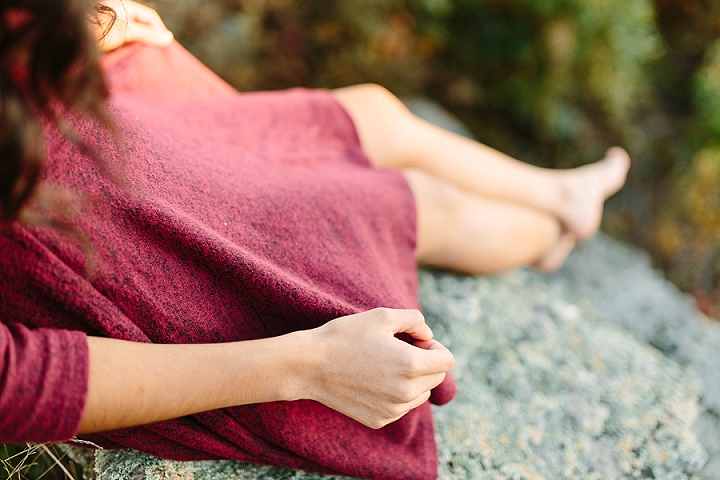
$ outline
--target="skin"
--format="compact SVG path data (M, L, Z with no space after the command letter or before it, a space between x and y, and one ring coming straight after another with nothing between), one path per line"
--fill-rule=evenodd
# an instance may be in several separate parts
M105 16L100 16L99 22L95 24L96 34L98 41L98 48L105 53L118 48L126 43L139 42L160 47L168 46L173 40L174 36L167 28L155 10L144 5L128 0L104 0L103 4L113 9L116 15L114 23L108 31L110 19Z
M87 401L80 425L79 434L139 425L229 406L281 400L314 399L370 427L379 428L398 419L427 400L431 389L440 383L455 362L451 353L433 338L419 311L377 309L336 319L319 328L261 340L209 345L167 345L141 344L89 336L90 372ZM613 148L602 161L573 170L553 171L526 165L490 148L445 131L413 116L391 93L373 84L334 90L335 99L345 107L355 123L363 147L376 167L401 169L415 197L418 212L417 255L419 263L470 273L490 273L526 264L548 271L558 268L576 242L591 237L599 227L604 200L623 186L630 159L622 149ZM122 18L103 39L103 29L99 27L100 48L107 51L133 40L160 46L173 41L156 13L129 1L109 1ZM412 346L393 337L403 331L416 340Z
M81 434L139 425L229 406L285 400L307 399L316 400L372 428L379 428L399 418L428 399L430 389L439 384L455 363L452 354L438 342L434 341L421 313L413 310L376 309L334 320L319 328L261 340L209 345L164 345L136 343L89 336L90 368L88 395L79 430ZM407 333L419 341L412 345L393 337L400 332Z
M400 101L384 88L376 85L359 85L335 90L334 95L352 117L364 149L375 167L402 169L414 194L418 211L418 240L417 255L419 263L475 274L493 273L522 265L533 265L545 271L557 270L576 242L590 238L599 228L604 201L623 186L631 161L623 149L614 146L600 162L569 170L548 170L525 164L491 148L442 129L411 114Z

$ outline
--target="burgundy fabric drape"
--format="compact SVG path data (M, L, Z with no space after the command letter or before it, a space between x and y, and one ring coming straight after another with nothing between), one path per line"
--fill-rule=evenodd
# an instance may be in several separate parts
M84 252L76 243L52 231L16 226L0 235L0 327L0 410L0 431L6 440L56 440L72 436L81 415L87 379L87 350L82 333L143 342L168 343L209 343L261 338L316 327L331 319L376 307L417 308L415 248L415 208L410 190L399 172L372 168L362 151L351 119L328 92L298 89L282 92L238 94L176 44L166 49L129 45L104 59L112 94L110 104L120 132L120 143L87 121L70 120L82 136L123 172L128 184L122 188L107 179L87 157L49 126L46 181L86 196L81 228L90 236L95 252ZM427 479L436 477L437 459L430 407L427 403L384 429L372 430L311 400L245 406L204 413L176 420L86 437L104 447L127 447L175 460L236 459L323 472L386 479ZM434 397L445 402L453 395L452 379L437 388ZM88 264L94 263L92 276L87 275Z

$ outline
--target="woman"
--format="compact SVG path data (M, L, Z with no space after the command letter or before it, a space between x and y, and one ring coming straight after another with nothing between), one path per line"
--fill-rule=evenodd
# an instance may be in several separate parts
M81 0L16 0L2 8L3 182L0 207L6 226L0 240L0 313L0 347L4 382L0 387L0 431L5 442L66 440L74 435L106 447L128 447L179 460L228 458L372 478L435 478L437 463L428 399L443 404L452 396L452 354L435 340L416 307L416 263L486 274L520 265L556 269L573 245L597 231L604 200L623 185L630 160L621 148L609 150L606 160L571 171L548 171L521 164L489 148L442 131L412 116L391 94L377 86L356 86L331 92L302 90L238 95L174 43L161 49L131 44L102 59L110 94L106 104L85 21L92 6ZM101 48L113 49L130 40L165 46L172 39L155 13L130 1L109 4L119 17L108 34L101 21ZM81 206L69 229L90 239L85 245L41 224L66 225L70 209ZM45 207L48 198L61 199L50 187L76 195L67 208ZM46 138L46 150L36 148L40 137ZM43 173L37 190L35 172Z

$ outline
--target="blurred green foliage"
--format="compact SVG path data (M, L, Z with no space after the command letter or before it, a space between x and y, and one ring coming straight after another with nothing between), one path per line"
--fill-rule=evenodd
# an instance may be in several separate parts
M177 37L196 55L240 90L271 89L301 85L331 87L361 82L379 82L399 95L423 94L431 96L460 114L482 139L528 156L528 160L551 165L573 165L600 157L611 140L632 144L636 111L649 100L651 64L663 55L663 44L654 22L654 8L649 0L396 0L303 2L290 0L163 0L156 5Z
M649 250L674 283L695 294L706 313L720 313L720 0L162 0L147 2L156 7L179 41L211 68L240 90L274 89L301 86L333 88L366 81L382 84L400 96L426 96L442 104L463 120L479 140L530 163L552 167L571 167L599 159L607 147L618 144L629 150L634 160L627 188L609 202L604 229ZM0 455L0 478L67 478L62 468L77 476L75 464L62 458L63 468L40 446L4 445Z
M363 82L378 82L401 96L425 96L436 100L460 117L481 141L533 164L555 167L571 167L600 158L607 147L618 144L629 150L635 162L626 189L609 203L605 230L649 249L679 287L720 297L720 200L717 193L720 180L720 0L156 0L155 5L179 40L194 54L240 90L273 89L295 86L334 87Z
M695 294L706 313L720 313L720 0L160 0L148 3L156 7L179 41L211 68L240 90L274 89L301 86L333 88L366 81L382 84L400 96L426 96L442 104L463 120L479 140L530 163L552 167L571 167L599 159L607 147L618 144L629 150L634 160L627 188L609 202L604 229L649 250L674 283ZM63 467L76 477L76 466L50 447L51 454L41 446L5 445L0 453L0 478L67 478Z

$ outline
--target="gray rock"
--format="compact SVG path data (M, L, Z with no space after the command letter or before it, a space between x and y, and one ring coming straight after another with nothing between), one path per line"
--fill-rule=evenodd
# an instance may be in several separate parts
M706 449L709 455L709 460L699 474L699 478L710 480L715 480L720 479L720 418L711 411L706 411L697 418L693 428L699 440Z
M436 428L441 453L440 478L582 478L688 478L704 464L707 456L690 428L698 410L699 383L693 375L598 316L556 295L555 279L520 269L498 277L468 278L437 272L421 272L421 296L424 310L437 338L451 347L458 361L455 371L460 394L451 406L436 409Z
M641 478L675 479L694 478L720 479L720 417L715 406L720 403L713 389L702 391L700 380L710 377L716 326L697 314L691 302L652 270L645 255L600 235L574 253L560 272L546 277L524 269L493 277L466 277L438 271L420 271L420 293L424 311L436 337L450 347L456 355L457 398L447 406L434 408L442 479L596 479ZM178 463L132 452L97 451L90 469L98 479L328 479L334 477L228 461Z
M698 377L703 387L701 406L702 413L693 427L711 456L699 477L711 480L720 479L720 374L720 322L709 320L698 312L691 297L680 292L660 274L652 270L649 256L640 250L599 235L595 240L579 247L560 271L548 278L549 285L556 294L580 303L585 308L601 313L604 319L631 332L640 340L648 343Z

